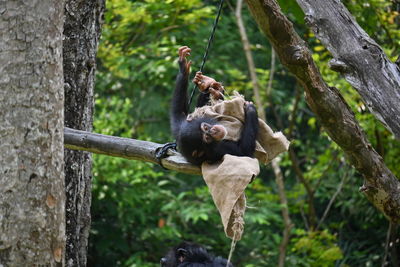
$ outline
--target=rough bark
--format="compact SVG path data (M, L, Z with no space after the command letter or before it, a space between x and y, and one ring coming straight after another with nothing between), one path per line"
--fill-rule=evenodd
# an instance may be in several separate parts
M55 0L29 1L10 1L0 0L0 153L0 266L62 266L64 259L65 235L65 205L63 162L63 76L62 59L63 1Z
M400 222L400 184L398 180L385 165L380 155L373 149L355 118L354 114L336 88L330 87L323 81L319 72L304 41L295 32L292 24L282 13L278 4L272 0L246 0L253 16L261 29L271 42L281 61L296 77L304 88L307 102L322 124L330 137L343 149L350 162L364 177L364 184L360 189L372 203L390 219L394 222Z
M79 0L67 0L65 6L65 16L63 50L64 78L65 104L65 126L92 132L93 100L96 54L101 30L101 21L104 9L104 0L89 1ZM65 161L66 207L66 232L67 242L65 260L67 266L86 266L88 239L91 220L90 212L91 198L91 177L92 162L91 153L87 152L65 149L64 153Z
M353 17L346 8L340 1L332 0L296 0L306 15L305 19L308 26L312 29L316 36L331 53L335 59L330 61L330 67L334 70L340 72L345 78L360 94L369 110L394 134L397 139L400 139L400 70L398 66L389 60L381 48L357 23Z
M139 160L153 163L160 164L159 160L156 158L156 154L159 148L163 147L165 145L146 141L110 136L65 128L64 131L64 142L66 148L85 151L112 156L125 158L135 160ZM161 160L161 165L167 169L174 170L185 173L192 174L201 174L200 168L187 162L184 157L175 151L169 150L168 157Z

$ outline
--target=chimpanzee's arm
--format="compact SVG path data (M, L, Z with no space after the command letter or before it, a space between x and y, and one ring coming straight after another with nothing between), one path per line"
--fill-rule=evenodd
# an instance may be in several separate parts
M243 154L252 157L254 153L256 144L256 140L258 133L258 126L259 128L258 120L258 116L256 108L252 103L246 103L245 108L245 120L244 125L239 142L239 147Z
M176 84L173 96L172 103L172 115L175 117L187 116L188 108L187 96L188 80L189 73L186 70L186 59L178 61L179 65L179 69L180 69L176 79Z
M179 72L176 79L176 85L173 96L171 106L171 112L170 116L171 124L172 131L175 137L176 137L179 132L180 127L182 123L186 119L188 112L188 98L187 96L188 80L190 69L190 62L188 62L186 58L190 53L190 48L186 47L180 47L179 50L179 61L178 59L179 67Z

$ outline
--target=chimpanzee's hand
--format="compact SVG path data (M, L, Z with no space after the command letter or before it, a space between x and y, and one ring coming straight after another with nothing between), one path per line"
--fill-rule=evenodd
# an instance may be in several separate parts
M180 72L185 74L188 75L190 71L190 69L191 61L188 61L186 57L189 56L190 56L191 49L187 46L183 46L178 49L179 59Z

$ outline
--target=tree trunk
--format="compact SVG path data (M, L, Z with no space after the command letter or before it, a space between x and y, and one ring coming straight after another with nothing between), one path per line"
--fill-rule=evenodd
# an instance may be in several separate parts
M306 22L321 42L332 54L334 59L330 61L330 67L334 70L340 72L346 79L360 94L369 110L394 134L397 139L400 139L400 70L398 66L387 58L382 49L357 23L353 17L346 8L340 1L332 0L296 0L306 15Z
M62 266L64 259L65 235L65 204L63 162L63 104L64 98L63 87L62 48L63 14L64 2L59 0L25 1L0 1L0 131L0 266Z
M282 63L294 74L305 90L306 101L321 122L328 134L344 151L349 161L365 178L364 183L360 190L386 217L396 223L400 222L400 183L384 163L382 158L372 147L354 116L354 114L336 88L327 86L320 74L305 43L295 32L292 24L282 13L278 4L273 0L246 0L253 16L261 29L271 42Z
M65 7L65 16L63 49L65 104L65 125L72 128L92 132L93 105L94 107L93 97L96 53L101 30L101 21L104 9L104 0L89 1L79 0L67 0ZM66 228L67 242L65 258L66 266L86 266L88 241L91 218L90 212L91 198L91 177L92 162L91 153L87 152L65 149L64 153L65 161L66 207Z

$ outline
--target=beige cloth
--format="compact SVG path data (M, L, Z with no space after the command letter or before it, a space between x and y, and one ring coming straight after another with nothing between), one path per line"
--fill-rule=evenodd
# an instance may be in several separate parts
M218 209L223 223L226 235L232 239L240 240L243 233L244 226L244 222L243 218L246 205L246 199L244 193L246 187L259 173L259 165L258 160L266 164L281 153L287 151L289 146L289 142L281 132L274 133L270 127L263 121L259 119L259 131L256 144L255 159L247 157L239 157L226 154L221 162L212 164L205 163L201 164L203 177L208 186L214 202ZM213 118L226 127L228 133L226 139L236 141L240 138L241 130L245 116L244 109L245 99L237 93L231 100L219 101L210 106L205 106L197 109L188 116L188 120L205 116Z
M244 220L243 220L246 204L246 199L244 194L244 190L249 183L258 175L260 170L258 160L250 157L240 157L227 154L220 163L214 164L202 163L202 171L203 177L209 189L215 204L220 214L226 235L232 239L240 240L244 229Z

